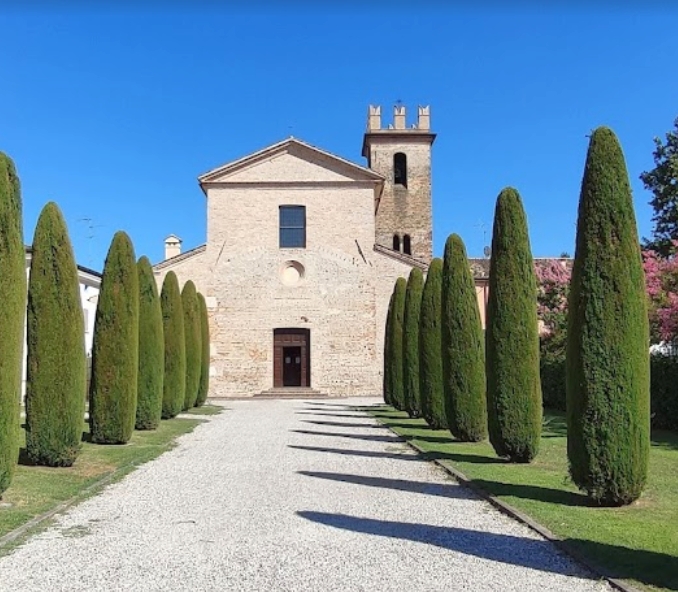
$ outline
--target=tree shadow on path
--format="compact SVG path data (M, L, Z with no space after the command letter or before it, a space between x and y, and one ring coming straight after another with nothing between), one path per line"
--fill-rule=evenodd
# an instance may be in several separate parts
M350 456L354 456L368 458L374 458L402 460L411 460L420 461L422 460L419 455L411 453L405 453L387 452L367 450L347 449L323 447L295 445L288 445L289 448L300 450L328 453ZM410 449L404 448L405 452Z
M320 416L334 417L347 418L352 418L365 419L366 416L363 414L355 414L337 413L333 413L317 411L313 412L309 411L296 411L295 414L303 415Z
M363 440L370 441L392 443L397 443L402 442L402 438L396 436L386 435L367 435L343 433L293 429L289 431L306 435L320 436L337 437Z
M340 427L368 428L388 429L386 427L378 424L370 423L361 423L339 422L319 420L302 420L302 423L306 423L310 424L327 426Z
M313 471L297 471L297 473L306 476L365 486L370 487L382 488L414 493L418 493L440 497L462 499L477 499L476 495L468 489L460 486L455 482L444 483L415 481L399 479L376 477L348 474Z
M556 553L552 544L546 540L525 538L512 535L499 534L452 527L371 519L340 514L309 511L298 511L297 515L314 522L349 531L422 543L493 561L569 576L587 577L595 580L595 576L564 556Z

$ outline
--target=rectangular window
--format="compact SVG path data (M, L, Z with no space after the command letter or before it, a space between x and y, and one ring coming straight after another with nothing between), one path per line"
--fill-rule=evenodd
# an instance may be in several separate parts
M305 206L291 206L288 205L279 207L279 244L280 248L306 248L306 225Z

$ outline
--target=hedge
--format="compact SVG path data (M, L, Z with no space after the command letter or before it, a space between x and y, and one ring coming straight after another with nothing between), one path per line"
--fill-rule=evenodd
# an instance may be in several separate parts
M27 320L26 417L26 452L36 464L50 466L72 466L81 448L85 408L86 360L84 339L84 323L77 268L65 221L59 207L50 201L43 209L38 220L33 241L28 293Z
M0 497L7 488L13 477L19 454L19 424L22 360L23 354L24 322L26 307L26 287L25 250L23 238L22 213L20 183L12 159L0 151L0 300L1 304L0 309Z
M598 127L591 136L581 188L577 226L576 245L568 303L566 375L568 441L568 456L571 476L575 484L597 502L606 505L621 505L630 503L639 497L646 483L650 448L650 375L649 332L645 280L632 197L625 160L616 135L608 127Z
M105 261L96 313L92 352L92 375L90 389L90 433L93 442L104 444L125 444L133 434L136 416L138 379L139 323L139 291L136 258L131 240L125 232L117 231L114 236Z

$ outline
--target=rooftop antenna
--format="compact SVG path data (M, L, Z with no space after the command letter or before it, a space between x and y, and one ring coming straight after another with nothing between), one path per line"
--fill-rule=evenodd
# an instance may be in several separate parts
M478 229L482 232L483 238L483 244L485 245L483 249L483 253L485 258L489 258L491 252L490 247L486 245L486 235L487 235L486 224L480 219L477 224L473 226Z
M86 244L87 246L87 263L88 267L92 267L92 255L91 250L92 240L95 236L95 228L105 227L102 225L95 225L93 219L89 217L84 217L76 220L79 222L85 222L87 226Z

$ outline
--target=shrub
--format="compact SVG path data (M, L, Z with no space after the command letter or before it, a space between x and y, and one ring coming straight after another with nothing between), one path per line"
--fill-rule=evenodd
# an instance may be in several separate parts
M565 356L546 352L542 345L540 356L540 376L544 409L545 408L562 411L566 411L566 399Z
M462 239L453 233L446 241L443 265L442 294L442 346L444 401L448 428L458 440L471 442L483 440L487 435L486 383L483 335L474 282Z
M139 286L139 319L138 392L136 413L135 430L152 430L157 428L160 422L162 410L164 368L164 343L162 313L158 292L151 264L148 258L144 256L137 261L137 267Z
M404 316L405 299L407 282L404 278L400 277L396 281L394 293L393 312L393 319L389 343L389 349L391 392L392 405L399 410L405 410L403 363L403 338Z
M650 357L651 371L651 424L653 428L678 431L678 391L675 387L678 383L678 357L655 354Z
M568 305L567 386L568 453L571 476L576 485L597 502L607 505L620 505L630 503L639 497L646 482L650 441L649 437L650 419L649 330L644 275L634 211L624 156L615 134L609 128L599 127L591 134L580 195L575 258Z
M0 151L0 299L2 303L0 309L0 497L11 482L19 455L19 424L21 381L25 313L26 309L26 289L25 252L23 239L20 183L12 159Z
M137 403L139 335L139 286L135 255L131 240L125 232L117 231L114 236L105 261L95 320L92 353L92 375L90 389L90 434L93 442L104 444L120 444L128 442L134 430Z
M441 327L442 317L441 307L442 287L442 273L443 263L441 258L434 258L429 267L423 290L420 317L419 347L420 359L420 391L422 414L429 425L434 429L442 429L447 428L447 423L444 402L442 354L442 331Z
M165 277L161 293L161 307L163 319L164 348L164 369L162 415L163 419L173 418L183 409L186 389L186 352L184 328L184 319L181 295L176 274L171 270Z
M539 343L537 319L536 282L533 259L531 253L526 219L520 196L514 188L505 188L498 197L495 212L491 252L486 337L486 359L488 422L490 440L497 454L514 462L530 462L538 452L543 412L539 371Z
M210 353L210 344L209 321L205 298L200 292L197 295L198 300L200 321L201 333L201 365L200 380L197 399L195 405L198 407L204 405L208 395L209 389Z
M383 362L383 397L386 404L391 405L393 404L391 393L392 388L390 371L391 367L391 356L390 343L393 320L393 313L395 294L395 283L394 288L390 298L385 326Z
M50 202L43 209L38 220L33 241L28 293L26 339L27 345L26 396L26 452L36 464L51 466L72 466L81 448L85 406L86 372L86 358L84 342L84 320L80 296L78 273L65 222L56 203Z
M419 389L419 325L422 293L423 287L423 275L421 270L415 267L411 270L407 284L406 291L404 313L403 342L403 377L405 388L404 392L405 402L405 409L411 417L417 417L421 415L421 405Z
M184 318L186 369L185 379L186 383L183 411L195 406L197 399L201 375L201 361L202 351L201 324L196 289L194 284L190 279L184 285L181 295Z

